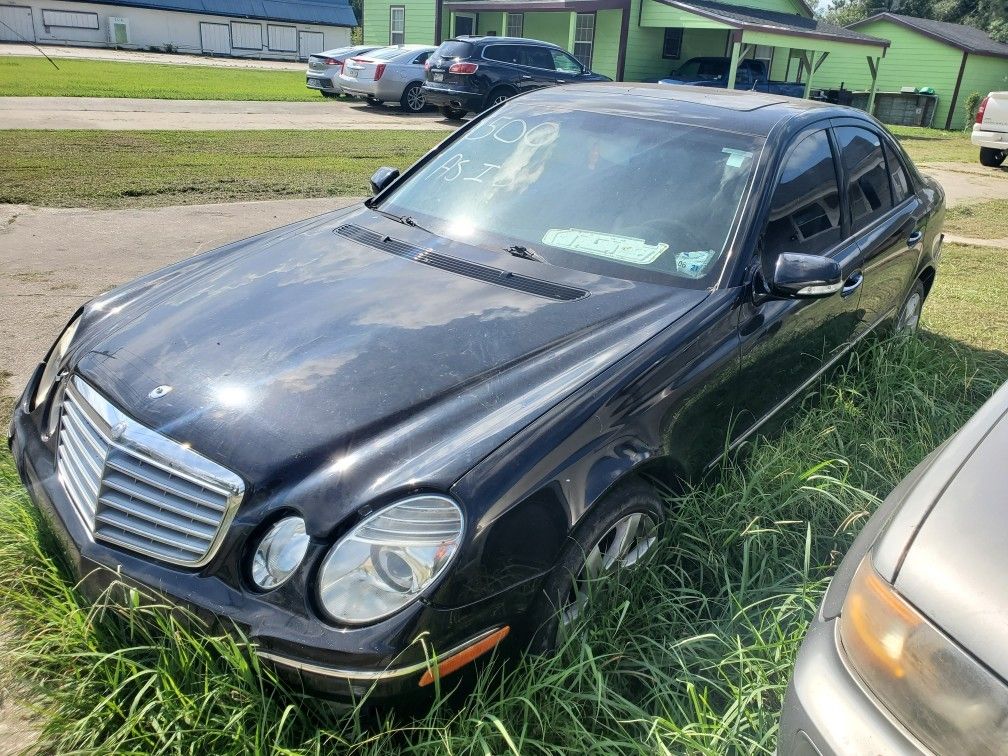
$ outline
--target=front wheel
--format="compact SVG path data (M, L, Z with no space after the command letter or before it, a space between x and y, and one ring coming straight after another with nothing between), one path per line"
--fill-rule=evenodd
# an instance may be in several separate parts
M418 113L423 111L426 106L426 98L421 85L415 82L407 86L401 97L400 103L403 110L413 113Z
M590 602L592 594L603 583L638 565L649 556L659 537L665 518L665 505L651 486L639 481L620 484L593 506L568 541L557 565L545 579L540 599L534 615L538 628L532 643L532 651L551 652L566 635L573 630Z
M992 167L998 167L1002 165L1005 160L1007 153L1005 151L991 148L986 148L982 147L980 150L980 162L983 166Z
M513 96L513 91L503 88L498 88L491 91L488 95L486 101L486 109L493 107L509 99Z

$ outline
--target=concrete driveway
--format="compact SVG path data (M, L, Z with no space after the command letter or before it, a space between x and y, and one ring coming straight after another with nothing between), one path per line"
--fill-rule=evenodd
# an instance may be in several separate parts
M0 129L88 129L111 130L161 129L170 130L257 130L280 129L316 130L323 129L376 129L451 130L458 126L435 112L412 114L404 112L397 106L372 107L359 100L341 99L324 100L320 95L318 102L279 102L63 97L0 97Z
M122 210L52 209L0 204L0 337L0 385L6 373L9 385L0 387L0 394L18 395L38 362L77 307L98 294L141 275L197 253L289 223L352 204L357 199L335 198L166 207L154 209Z
M199 65L236 68L250 68L274 70L305 70L304 62L288 61L262 60L250 58L216 57L192 54L175 54L79 47L46 44L39 47L51 58L60 58L102 60L117 62L152 63L175 65ZM0 56L42 57L42 52L31 44L3 43L0 46Z

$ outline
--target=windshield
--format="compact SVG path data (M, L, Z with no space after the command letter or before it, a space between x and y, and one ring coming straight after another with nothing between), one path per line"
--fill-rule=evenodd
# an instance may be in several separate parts
M757 137L708 128L585 110L523 105L517 101L446 146L427 165L396 188L381 205L384 211L411 217L437 235L501 251L518 244L550 263L589 272L696 287L710 285L717 277L729 235L763 141Z
M446 41L437 48L436 55L443 58L465 58L471 55L473 47L471 43L459 41Z

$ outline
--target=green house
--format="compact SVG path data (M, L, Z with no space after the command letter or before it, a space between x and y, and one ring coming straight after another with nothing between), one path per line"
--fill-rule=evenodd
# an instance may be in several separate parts
M965 103L970 93L975 92L985 95L991 91L1008 89L1008 45L993 41L985 32L968 26L888 13L882 13L850 26L858 31L891 40L891 44L880 69L876 85L879 92L899 92L905 88L932 88L938 97L931 125L938 128L959 129L965 127L967 117ZM816 86L836 88L842 83L850 90L868 90L872 81L855 62L837 56L827 60L816 75Z
M747 0L748 4L702 0L425 0L364 0L363 19L365 44L437 43L450 37L471 34L534 38L561 45L593 70L617 80L642 81L664 78L691 57L722 56L733 59L729 79L732 84L739 59L760 58L767 62L773 79L804 82L807 88L820 86L817 71L827 59L842 59L844 65L862 72L866 81L873 81L889 41L815 19L805 0Z

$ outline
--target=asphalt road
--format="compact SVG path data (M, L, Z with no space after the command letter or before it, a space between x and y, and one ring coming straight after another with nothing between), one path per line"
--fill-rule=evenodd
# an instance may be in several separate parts
M371 107L359 100L325 100L320 96L318 102L273 102L72 97L0 97L0 129L84 129L117 130L157 129L174 130L255 130L278 129L317 130L324 129L453 129L458 125L433 112L409 115L397 106Z

